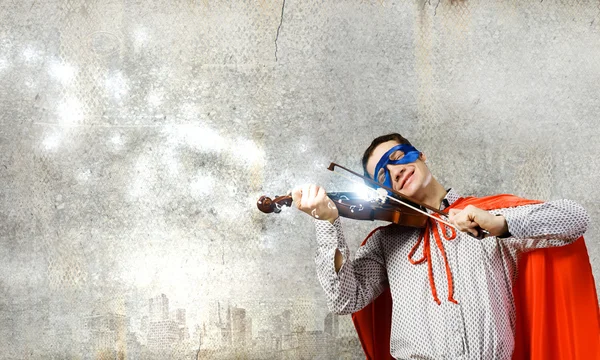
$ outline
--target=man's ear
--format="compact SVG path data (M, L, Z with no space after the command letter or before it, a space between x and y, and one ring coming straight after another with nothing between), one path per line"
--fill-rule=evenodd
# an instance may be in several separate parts
M427 158L425 154L422 152L420 152L419 159L420 159L425 162Z

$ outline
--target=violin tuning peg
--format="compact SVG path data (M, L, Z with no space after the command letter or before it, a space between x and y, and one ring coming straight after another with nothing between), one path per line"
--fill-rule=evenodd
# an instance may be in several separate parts
M380 203L382 204L385 203L388 195L388 193L385 189L381 188L379 188L375 191L377 191L377 196L376 200Z

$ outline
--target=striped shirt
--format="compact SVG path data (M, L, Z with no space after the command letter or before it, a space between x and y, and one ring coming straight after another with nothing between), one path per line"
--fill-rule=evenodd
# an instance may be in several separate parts
M329 221L315 220L318 247L316 257L317 275L326 295L329 310L337 314L348 314L356 312L370 303L389 285L393 300L391 343L391 355L397 359L510 359L514 348L515 312L512 289L517 273L517 259L520 253L539 248L562 246L575 241L586 231L589 221L588 213L578 204L569 200L559 200L544 203L490 211L490 213L504 215L511 236L505 238L489 237L479 240L458 231L453 241L442 240L453 279L454 298L457 304L448 301L448 286L445 263L432 235L431 256L432 274L441 304L434 301L426 262L414 265L408 261L409 254L421 234L421 230L393 225L381 228L374 232L365 245L360 247L352 260L343 232L339 217L332 225ZM442 210L459 199L459 195L450 189L441 206ZM340 251L344 260L339 272L335 272L334 259L336 248ZM422 256L422 247L414 254L415 259ZM440 237L444 239L439 226Z

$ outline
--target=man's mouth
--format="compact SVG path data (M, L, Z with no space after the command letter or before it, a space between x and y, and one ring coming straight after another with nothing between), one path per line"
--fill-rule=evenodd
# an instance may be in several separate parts
M401 179L400 184L400 190L402 190L407 183L412 177L412 176L414 173L414 168L413 170L409 170L405 176Z

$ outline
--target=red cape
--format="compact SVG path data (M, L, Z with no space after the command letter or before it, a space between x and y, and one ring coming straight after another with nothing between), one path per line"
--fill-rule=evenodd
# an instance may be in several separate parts
M516 310L515 348L512 360L551 360L555 359L582 360L600 359L600 316L595 284L584 239L581 237L570 245L560 247L541 249L522 254L518 263L518 278L513 288ZM367 360L394 360L390 353L390 341L392 306L391 294L389 288L366 307L351 316L366 356ZM462 209L469 204L485 210L515 207L540 202L520 198L510 195L497 195L483 198L460 198L448 208Z

